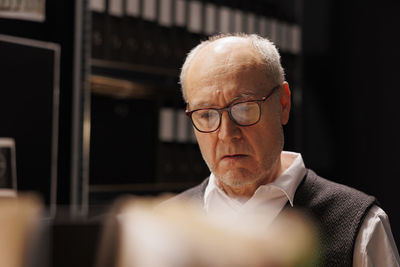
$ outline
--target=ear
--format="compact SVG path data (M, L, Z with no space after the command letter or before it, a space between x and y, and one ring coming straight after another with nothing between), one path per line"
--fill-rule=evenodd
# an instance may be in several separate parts
M286 81L281 85L280 94L281 114L281 121L282 125L286 125L289 119L289 117L291 106L291 92L289 86L289 85Z

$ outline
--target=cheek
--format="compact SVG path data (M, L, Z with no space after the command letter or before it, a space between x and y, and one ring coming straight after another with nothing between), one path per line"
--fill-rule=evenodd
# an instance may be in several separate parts
M200 133L196 131L196 137L202 154L206 161L209 161L214 159L215 151L215 141L212 134L206 134Z
M256 151L256 155L262 158L267 155L274 154L281 150L283 145L283 130L281 125L279 119L271 120L260 122L259 128L256 134L255 134L250 138L252 147Z

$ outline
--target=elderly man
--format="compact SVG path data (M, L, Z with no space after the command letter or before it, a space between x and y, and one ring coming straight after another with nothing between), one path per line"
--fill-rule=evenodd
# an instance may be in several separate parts
M268 40L255 35L216 35L198 45L189 53L183 66L180 79L184 98L187 104L187 114L191 119L202 155L212 174L203 183L178 195L175 199L189 199L199 201L207 212L223 211L239 218L254 212L265 212L273 221L283 210L297 207L314 217L321 230L321 244L323 248L322 266L399 266L399 256L391 231L387 216L383 210L377 206L375 198L351 188L331 182L320 177L310 170L305 168L301 155L297 153L283 151L284 138L282 125L288 123L291 104L291 93L280 62L280 56L275 46Z

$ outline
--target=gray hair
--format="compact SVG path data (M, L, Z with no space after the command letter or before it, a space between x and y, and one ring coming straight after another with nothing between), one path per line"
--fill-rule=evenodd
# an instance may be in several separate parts
M265 66L267 75L269 80L275 85L282 84L285 79L285 73L280 61L280 55L275 45L269 40L260 36L255 34L234 33L232 34L220 34L209 37L206 41L203 41L189 52L185 60L181 70L180 77L180 81L182 93L185 102L187 101L186 94L186 86L185 81L186 73L192 60L201 49L215 41L227 37L237 37L245 39L250 41L250 43L259 54Z

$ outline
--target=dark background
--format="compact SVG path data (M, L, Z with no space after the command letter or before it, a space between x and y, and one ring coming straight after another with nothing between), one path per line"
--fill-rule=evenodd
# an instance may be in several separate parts
M400 241L400 216L398 210L399 159L398 152L400 148L398 120L400 114L398 101L400 95L398 81L400 70L399 64L400 56L399 19L400 1L303 1L303 91L303 141L301 149L307 166L316 170L319 174L332 180L352 186L376 197L389 216L393 233L398 245Z

